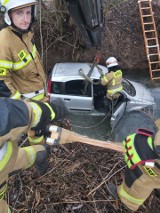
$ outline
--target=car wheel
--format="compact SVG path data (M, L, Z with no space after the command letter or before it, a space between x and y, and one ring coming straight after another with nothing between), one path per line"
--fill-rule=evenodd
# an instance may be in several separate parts
M135 112L125 113L124 115L116 126L112 132L111 136L112 140L119 142L124 140L129 134L136 132L136 130L140 128L144 128L149 130L155 132L158 130L154 122L154 120L144 113L139 111L133 111Z

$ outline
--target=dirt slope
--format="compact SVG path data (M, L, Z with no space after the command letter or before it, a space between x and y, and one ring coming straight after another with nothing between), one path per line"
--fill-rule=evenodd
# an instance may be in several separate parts
M104 11L105 23L102 35L102 45L100 50L101 58L101 64L104 64L106 58L112 56L116 57L119 61L122 67L127 70L148 69L148 66L144 46L144 42L143 38L138 5L138 1L118 0L108 0L104 2ZM47 70L50 70L53 66L54 63L64 61L80 61L84 62L87 61L92 62L97 52L96 48L92 48L86 49L82 44L82 40L79 34L77 29L72 24L72 28L69 28L69 22L67 16L64 15L66 20L63 24L63 33L65 32L61 38L59 34L52 33L52 35L47 34L48 40L44 39L45 45L48 48L47 59L45 54L44 56L45 60L45 64L47 64ZM158 1L154 0L153 3L153 7L154 15L156 22L158 33L159 35L159 6ZM49 22L53 29L55 29L55 22ZM50 40L50 36L52 36L51 42ZM46 31L45 29L44 35Z

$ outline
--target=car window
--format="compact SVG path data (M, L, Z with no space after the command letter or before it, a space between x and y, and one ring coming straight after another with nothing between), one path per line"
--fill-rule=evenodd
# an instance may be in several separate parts
M61 94L62 92L62 83L60 82L52 82L51 91L51 93L57 94Z
M91 97L91 83L89 82L88 81L86 85L86 82L83 80L73 80L65 82L65 94L70 95L82 96L86 96Z
M133 98L136 94L136 91L133 85L128 81L124 79L122 83L123 87L123 90L131 96L133 96Z

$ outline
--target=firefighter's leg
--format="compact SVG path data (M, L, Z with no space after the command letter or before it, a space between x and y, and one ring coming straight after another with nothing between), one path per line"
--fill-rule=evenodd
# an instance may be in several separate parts
M150 175L145 172L145 170L141 165L141 169L138 167L137 166L134 170L126 169L125 178L123 181L123 182L118 188L118 194L122 202L123 202L125 206L134 211L136 211L144 202L149 196L153 190L155 188L156 188L160 187L160 182L159 175L153 175L154 172Z
M6 193L8 186L6 182L4 182L1 184L0 193L0 213L9 213L10 212L10 208L9 207L6 200L5 199L6 197Z
M29 168L35 164L36 164L37 169L38 171L41 175L45 173L47 169L48 163L48 154L47 150L44 146L40 145L36 145L34 146L30 146L22 148L19 148L19 150L16 162L12 171L14 174L17 170L18 171L22 169L26 169ZM12 174L13 173L9 174L12 175Z

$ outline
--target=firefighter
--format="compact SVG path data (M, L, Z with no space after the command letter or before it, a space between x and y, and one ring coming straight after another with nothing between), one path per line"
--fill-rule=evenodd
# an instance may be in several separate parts
M0 10L4 13L4 20L6 25L0 32L0 44L1 48L0 55L0 97L8 97L12 99L28 99L41 100L45 99L46 75L39 54L35 45L33 34L31 30L33 24L35 20L36 12L36 7L37 3L36 0L1 0Z
M0 104L1 108L0 113L0 213L5 213L10 212L9 208L5 199L8 186L7 183L9 177L21 170L29 168L35 163L38 173L42 175L46 172L47 168L47 160L50 148L46 145L37 145L20 148L18 146L17 140L21 133L25 132L30 128L34 133L43 134L47 124L52 120L56 120L60 118L65 116L66 110L63 104L57 108L56 101L52 104L45 103L37 101L31 102L25 102L20 100L16 100L5 98L0 98Z
M129 135L123 142L125 153L125 159L127 166L124 179L121 185L117 187L112 183L109 183L107 187L109 191L117 200L119 197L123 204L129 209L133 211L137 211L138 209L150 195L154 189L160 189L160 130L154 136L153 132L143 129L138 129L136 133Z
M108 109L108 104L110 105L112 100L112 102L113 102L119 98L120 94L119 92L121 92L123 88L122 85L122 72L119 66L118 65L117 59L113 57L109 57L106 61L106 64L108 69L108 73L105 73L107 74L101 76L100 80L102 85L107 87L106 95L107 99L103 100L105 101L104 103Z
M1 48L0 55L0 97L7 97L13 99L18 99L27 100L29 99L41 101L47 101L46 92L46 75L39 54L35 45L33 34L31 30L36 18L36 10L37 4L36 0L1 0L1 10L4 14L4 19L6 26L0 32L0 44ZM29 131L29 141L31 145L44 143L44 137L32 137Z

